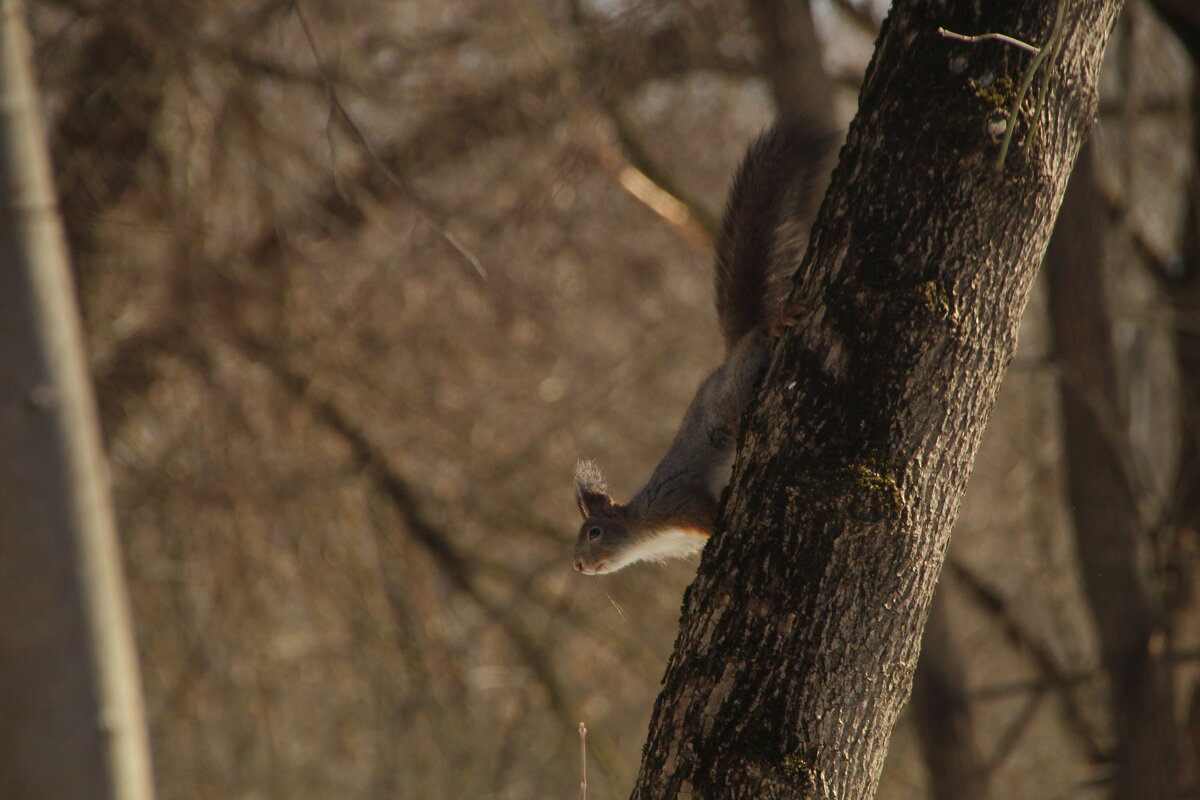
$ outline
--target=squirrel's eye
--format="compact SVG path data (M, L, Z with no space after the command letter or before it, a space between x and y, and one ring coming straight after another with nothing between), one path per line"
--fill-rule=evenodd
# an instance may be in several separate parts
M588 538L591 542L597 539L601 536L602 532L601 527L592 527L588 532Z

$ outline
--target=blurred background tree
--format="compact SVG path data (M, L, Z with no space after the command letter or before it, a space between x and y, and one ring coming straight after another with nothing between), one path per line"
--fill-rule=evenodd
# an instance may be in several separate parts
M743 145L798 94L782 85L784 57L824 69L831 98L818 105L840 124L849 119L882 8L832 0L772 17L771 8L702 0L603 1L205 2L42 0L29 9L58 185L87 331L141 651L158 790L161 798L560 797L577 786L577 722L588 721L595 798L627 793L693 565L641 566L598 580L571 571L573 461L586 454L607 465L619 496L636 489L668 442L696 384L721 351L710 297L709 232ZM1167 13L1130 1L1108 54L1100 124L1093 138L1098 221L1091 226L1111 363L1101 432L1116 449L1128 499L1126 564L1150 612L1148 648L1169 687L1167 736L1185 770L1200 762L1197 476L1196 315L1196 25L1188 4L1162 1ZM953 713L966 715L986 781L1012 798L1110 797L1129 733L1077 549L1085 546L1062 425L1063 344L1051 334L1045 286L1037 288L963 507L940 592ZM898 725L879 797L924 797L937 783L921 753L916 713ZM778 41L765 32L815 23Z
M62 225L59 218L33 68L24 5L18 0L1 0L0 7L0 372L0 573L0 741L0 795L13 800L152 800L153 790L141 683L130 611L96 411Z

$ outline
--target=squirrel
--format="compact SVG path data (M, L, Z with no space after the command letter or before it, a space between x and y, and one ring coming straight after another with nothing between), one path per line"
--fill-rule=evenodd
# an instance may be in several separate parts
M779 120L752 141L734 177L715 247L715 302L725 347L724 361L701 384L689 406L673 442L643 488L626 504L615 503L595 462L580 460L575 471L576 500L583 519L574 550L574 569L592 576L614 572L640 560L659 561L699 553L712 532L718 501L731 476L739 418L748 406L770 357L772 343L784 327L794 324L801 309L785 309L787 268L799 262L807 243L832 147L832 137L807 120Z

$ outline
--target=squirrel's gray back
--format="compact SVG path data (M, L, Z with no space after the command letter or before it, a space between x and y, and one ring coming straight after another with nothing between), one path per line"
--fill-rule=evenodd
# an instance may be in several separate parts
M748 149L733 179L716 245L715 266L715 300L727 352L747 333L778 315L790 286L787 278L798 263L808 242L810 229L828 175L835 138L808 120L779 120L759 136Z

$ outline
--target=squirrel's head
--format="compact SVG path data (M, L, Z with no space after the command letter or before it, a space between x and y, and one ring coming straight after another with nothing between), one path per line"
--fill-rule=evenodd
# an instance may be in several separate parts
M594 575L615 571L629 563L621 557L628 551L632 535L628 522L627 508L613 500L608 491L606 482L593 461L579 461L575 474L577 503L584 521L577 538L574 554L574 566L581 574Z

